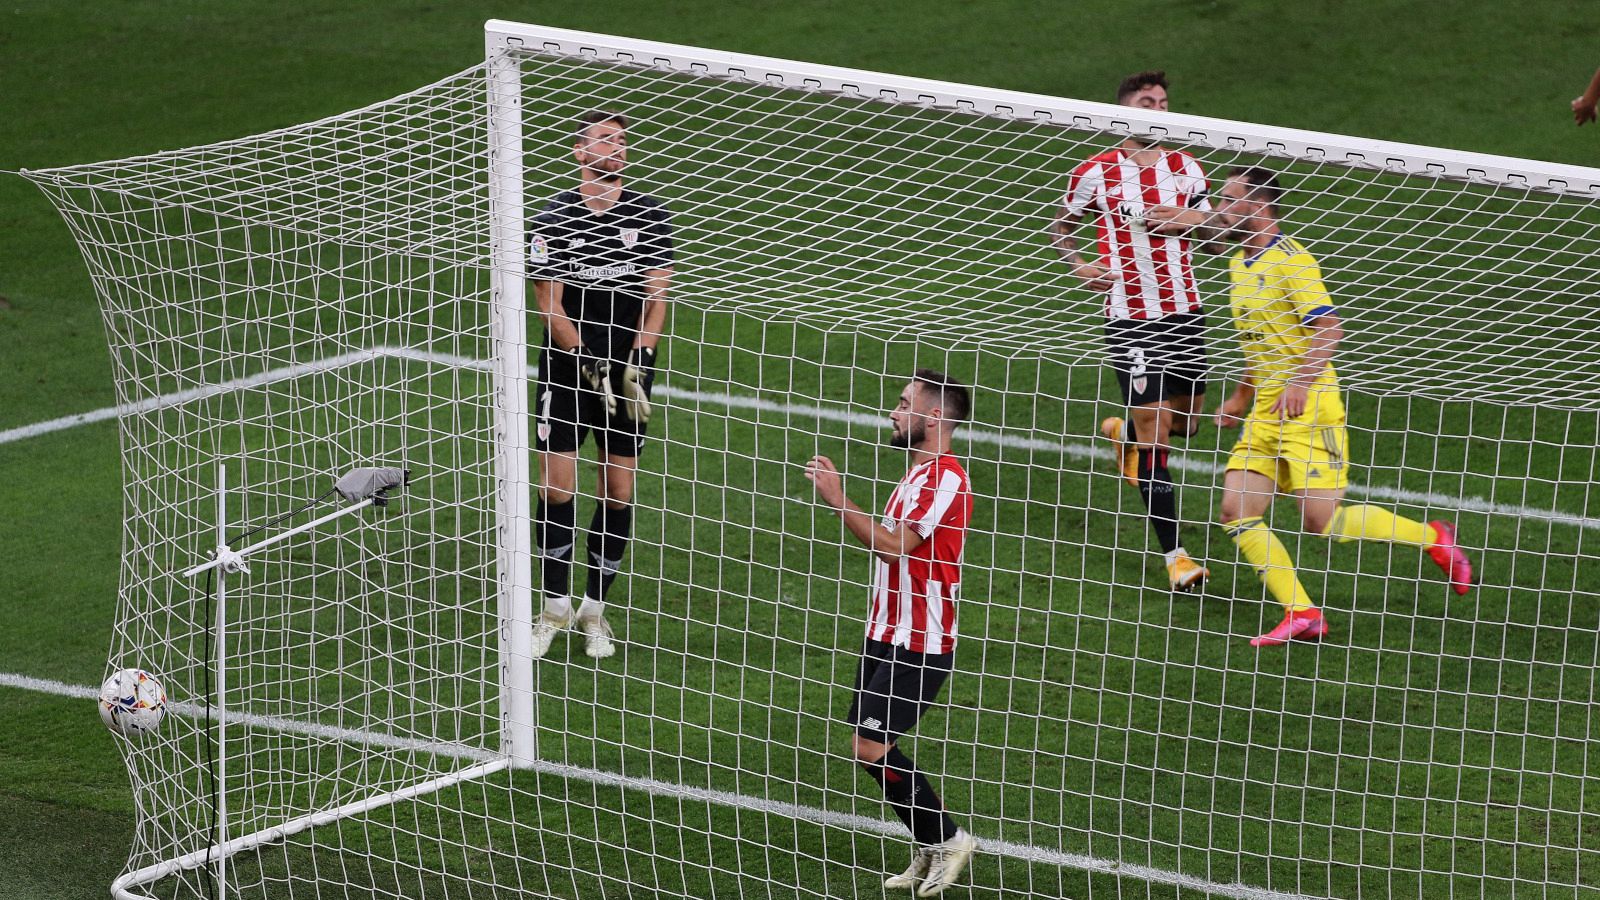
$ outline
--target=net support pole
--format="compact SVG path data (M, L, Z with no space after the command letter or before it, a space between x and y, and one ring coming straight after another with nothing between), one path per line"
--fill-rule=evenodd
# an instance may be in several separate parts
M486 31L489 216L491 252L491 347L494 363L495 430L497 479L498 603L500 665L501 747L514 766L524 766L536 759L531 644L533 597L526 286L523 274L524 190L521 64L513 49L522 41Z
M228 840L227 819L227 729L226 678L228 653L226 639L227 607L227 571L219 566L216 571L216 589L213 601L215 613L215 648L214 671L215 687L214 711L217 733L217 751L214 789L216 793L215 813L216 823L215 845L226 845ZM222 549L227 543L227 468L225 460L218 463L216 481L217 503L217 546ZM227 893L226 871L228 855L217 853L214 861L218 900L225 900Z

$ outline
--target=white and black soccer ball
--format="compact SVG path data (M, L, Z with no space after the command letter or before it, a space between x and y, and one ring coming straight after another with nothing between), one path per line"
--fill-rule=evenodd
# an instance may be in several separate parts
M159 726L166 712L167 698L164 688L154 675L142 669L123 669L110 676L102 686L99 699L99 708L101 719L108 729L120 734L137 737L154 732Z

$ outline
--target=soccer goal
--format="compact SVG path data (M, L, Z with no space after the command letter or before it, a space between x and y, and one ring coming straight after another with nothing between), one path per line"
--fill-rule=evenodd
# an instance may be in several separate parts
M883 877L904 867L909 838L851 757L846 713L861 645L872 565L813 496L798 464L829 454L863 506L880 510L907 463L887 442L887 413L916 367L938 368L973 386L973 424L957 435L977 503L966 545L956 668L941 698L904 741L980 848L956 896L1293 898L1584 897L1600 890L1600 780L1588 745L1599 731L1600 581L1585 562L1600 542L1599 170L1365 140L494 21L483 63L411 93L326 120L203 147L27 174L61 210L93 276L115 368L124 473L124 551L108 668L141 667L163 679L172 707L156 734L120 741L139 814L131 856L113 896L139 898L880 897ZM1124 403L1104 356L1102 300L1068 275L1047 233L1074 166L1132 136L1193 154L1216 189L1232 166L1266 166L1282 178L1284 228L1317 257L1345 327L1336 358L1349 416L1349 496L1455 525L1479 572L1472 593L1456 598L1415 551L1302 534L1290 499L1268 514L1333 627L1323 642L1260 651L1247 643L1280 613L1217 522L1219 485L1234 437L1206 423L1171 460L1187 547L1212 573L1202 594L1172 594L1135 490L1115 471L1097 425ZM573 127L595 109L629 117L628 182L673 210L677 254L652 418L636 487L634 540L611 600L619 654L597 663L565 640L534 661L528 637L536 611L530 384L542 334L525 280L527 220L575 182ZM1209 317L1213 399L1243 372L1230 317L1228 259L1194 256ZM317 499L353 467L409 469L412 480L383 506ZM597 500L588 449L580 465L580 516ZM184 575L278 534L233 564Z

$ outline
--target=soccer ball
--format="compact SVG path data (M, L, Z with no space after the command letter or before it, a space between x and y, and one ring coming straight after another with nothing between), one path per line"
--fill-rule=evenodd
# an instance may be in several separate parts
M152 674L140 669L125 669L115 673L103 683L99 699L99 710L101 718L106 727L114 732L129 736L141 736L156 731L165 713L167 700L164 688Z

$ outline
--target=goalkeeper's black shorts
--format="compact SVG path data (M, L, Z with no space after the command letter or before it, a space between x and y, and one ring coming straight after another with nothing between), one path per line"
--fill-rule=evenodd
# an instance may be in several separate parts
M533 398L534 403L535 445L539 452L571 453L577 451L592 431L598 448L610 455L636 458L641 455L646 440L646 428L621 414L621 361L612 362L612 387L619 400L617 413L607 417L602 396L581 379L575 355L546 349L539 358L539 379Z
M1175 396L1194 396L1205 392L1209 369L1205 338L1206 321L1203 313L1178 313L1155 319L1118 319L1107 321L1105 338L1110 364L1116 374L1126 406L1140 406L1167 400Z
M953 667L953 653L927 654L870 639L866 641L858 672L854 697L847 719L857 735L866 739L888 744L909 732L932 705Z

